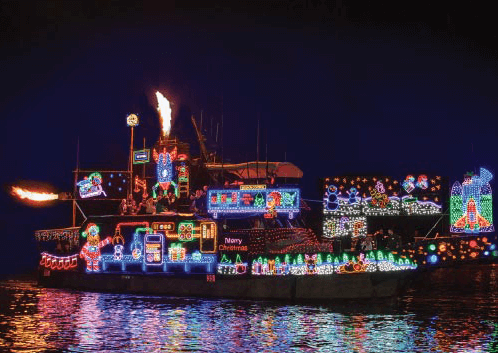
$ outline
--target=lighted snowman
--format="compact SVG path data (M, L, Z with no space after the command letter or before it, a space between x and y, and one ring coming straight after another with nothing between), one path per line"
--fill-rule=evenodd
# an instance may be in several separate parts
M327 190L326 194L325 195L325 199L326 205L328 210L337 210L339 207L339 202L337 193L338 191L337 187L333 185L330 185Z

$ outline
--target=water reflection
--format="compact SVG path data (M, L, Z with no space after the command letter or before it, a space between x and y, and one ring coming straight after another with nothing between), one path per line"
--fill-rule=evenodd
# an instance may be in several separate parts
M268 302L188 299L81 292L39 288L32 282L13 281L0 283L0 346L14 352L70 351L75 352L212 352L459 352L498 352L498 338L497 267L489 266L463 270L448 270L427 274L394 306L353 303L342 305L327 305L287 304ZM450 280L463 276L466 285L463 290Z

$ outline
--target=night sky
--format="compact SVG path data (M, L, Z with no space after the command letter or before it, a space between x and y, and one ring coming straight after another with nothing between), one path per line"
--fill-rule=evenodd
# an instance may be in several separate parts
M173 134L192 143L192 149L197 150L189 115L203 112L205 132L209 137L224 113L223 143L225 159L232 162L255 160L258 115L261 134L260 159L264 160L267 144L269 159L283 161L285 157L303 170L303 197L310 199L321 199L319 177L344 174L383 174L401 178L408 173L426 172L448 176L451 181L461 180L464 173L483 166L496 173L498 132L497 45L498 26L491 6L435 7L431 1L392 5L381 1L295 1L282 1L222 2L176 3L165 1L155 4L129 6L110 1L50 1L44 2L2 1L0 13L2 114L1 143L2 186L1 213L3 252L0 262L0 273L22 272L34 267L38 259L33 234L34 229L70 226L70 203L34 209L10 198L8 186L25 180L46 183L56 192L71 191L79 136L81 168L127 168L129 134L125 119L132 112L140 115L141 125L136 129L137 141L155 142L160 132L154 90L159 90L173 102Z

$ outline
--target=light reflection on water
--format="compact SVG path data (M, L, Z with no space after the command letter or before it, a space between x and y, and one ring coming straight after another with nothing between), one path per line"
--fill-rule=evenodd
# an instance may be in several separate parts
M77 352L264 352L498 352L498 266L476 266L467 268L439 270L431 274L422 275L399 301L397 305L351 303L339 304L289 304L274 302L188 299L86 292L38 288L33 281L0 281L0 346L14 352L72 351ZM465 282L462 288L456 285L456 280Z

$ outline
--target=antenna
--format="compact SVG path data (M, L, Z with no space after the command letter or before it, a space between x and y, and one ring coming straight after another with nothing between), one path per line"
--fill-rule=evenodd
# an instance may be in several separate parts
M259 184L259 144L260 134L259 136L260 130L260 113L258 113L257 126L257 152L257 162L256 166L257 176L257 184Z
M268 156L268 148L267 135L265 136L266 140L266 174L265 176L268 184L268 170L269 166L268 163L269 165Z
M223 96L223 91L222 94L222 102L221 100L222 105L221 124L221 151L222 169L222 179L223 185L225 184L224 173L224 138L223 133L224 129L223 128L224 123L224 119Z

